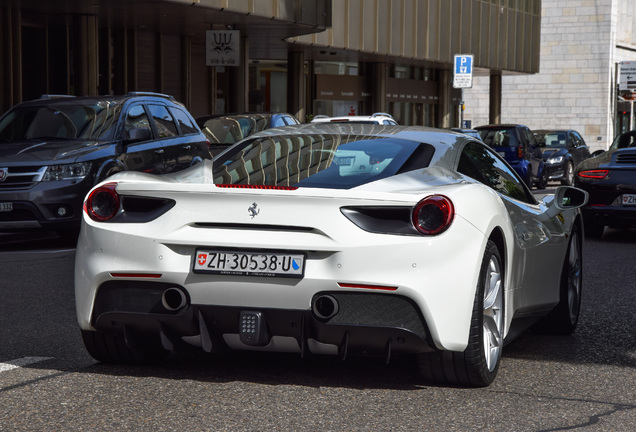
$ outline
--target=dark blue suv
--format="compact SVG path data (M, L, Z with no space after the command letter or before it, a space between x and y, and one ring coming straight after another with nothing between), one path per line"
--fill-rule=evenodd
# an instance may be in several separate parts
M131 170L154 174L165 174L181 170L205 159L211 159L209 143L186 108L171 96L154 93L132 92L121 96L45 96L40 99L18 104L0 118L0 233L13 231L50 230L73 237L79 231L84 197L94 185L117 172Z
M547 186L548 177L541 151L536 141L534 134L528 127L521 125L504 124L506 125L487 125L474 128L479 131L482 141L497 151L515 170L530 188L536 185L538 189L543 189Z

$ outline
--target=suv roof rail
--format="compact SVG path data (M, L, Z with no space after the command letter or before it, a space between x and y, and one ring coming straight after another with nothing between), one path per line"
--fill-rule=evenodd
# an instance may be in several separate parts
M63 98L74 98L77 96L73 95L53 94L42 94L40 97L40 99L44 99Z
M390 118L393 119L393 116L390 114L382 112L372 113L371 117L376 117L385 116Z
M159 97L168 99L172 101L176 100L174 96L161 93L154 92L140 91L132 91L127 93L127 96L146 96Z

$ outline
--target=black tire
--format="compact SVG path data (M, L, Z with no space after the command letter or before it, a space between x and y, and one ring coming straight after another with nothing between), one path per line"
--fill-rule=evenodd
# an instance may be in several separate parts
M146 338L144 345L133 348L129 347L123 334L115 333L107 333L96 331L90 331L82 330L82 338L86 349L91 356L98 361L106 363L129 364L137 365L159 363L169 355L169 351L164 350L159 344L151 342Z
M537 180L536 186L537 184L537 189L545 189L547 186L548 180L547 171L544 166L544 168L540 179L539 177Z
M580 229L576 224L570 236L567 253L563 264L560 281L559 296L559 302L553 310L533 327L535 331L546 334L568 335L574 332L579 320L583 279L582 268L582 238Z
M503 343L504 309L504 275L502 262L499 251L494 242L488 241L482 262L480 274L473 307L468 345L464 352L441 351L430 353L418 354L417 359L420 372L425 380L436 384L478 387L488 386L496 377L501 359ZM486 305L486 297L489 301Z
M566 165L563 178L561 182L562 185L568 186L572 186L574 178L574 170L573 165L571 161L567 161Z

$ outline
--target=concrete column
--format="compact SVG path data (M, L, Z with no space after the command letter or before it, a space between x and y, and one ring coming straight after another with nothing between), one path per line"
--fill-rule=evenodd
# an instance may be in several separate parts
M382 62L374 63L374 68L372 73L373 79L373 107L372 112L387 112L387 107L388 105L386 101L387 85L387 70L386 63Z
M501 114L502 92L502 75L491 75L490 78L489 103L489 124L501 124Z
M78 39L75 41L77 49L77 58L74 65L76 73L75 91L75 95L98 95L98 79L99 73L98 60L98 25L96 16L81 15L77 18L76 25L76 34Z
M287 111L298 119L304 123L306 115L305 86L304 57L304 52L288 51L287 82Z
M22 67L21 14L20 9L2 6L0 9L0 52L2 60L0 67L0 113L3 113L14 105L22 101L22 86L23 80Z
M451 70L439 70L438 87L438 99L439 97L437 108L438 110L437 123L436 127L443 128L451 128L450 122L451 114L450 116L451 86Z
M234 75L231 81L231 94L228 102L228 108L229 112L244 112L248 110L249 102L248 98L249 96L249 47L247 42L247 38L242 36L241 39L241 64L237 67L229 67L230 70Z

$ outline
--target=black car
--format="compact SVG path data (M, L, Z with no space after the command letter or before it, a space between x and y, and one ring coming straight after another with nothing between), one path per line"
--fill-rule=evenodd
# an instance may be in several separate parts
M581 161L590 157L590 151L583 138L577 131L569 129L560 129L558 130L535 130L534 133L543 154L543 158L546 164L547 175L549 181L554 180L559 181L564 185L572 186L574 179L574 175L575 169Z
M547 173L542 155L533 133L527 126L512 124L504 124L502 125L490 125L480 126L475 128L479 133L483 142L496 150L512 167L521 177L529 187L535 185L540 189L544 189L547 184Z
M300 123L295 117L290 114L284 113L242 113L238 114L224 114L199 117L195 120L210 142L210 151L215 156L232 145L248 136L266 129L289 125L296 125Z
M89 190L97 183L117 172L131 170L160 174L178 171L204 159L211 159L207 140L188 111L171 96L152 93L133 92L123 96L97 96L93 97L49 96L16 105L0 118L0 232L42 229L76 234L80 226L83 199Z
M584 218L585 234L589 237L601 237L606 226L614 228L627 228L636 226L636 130L620 134L614 141L608 150L595 157L584 160L577 168L575 179L575 186L587 191L590 195L587 205L582 209Z

